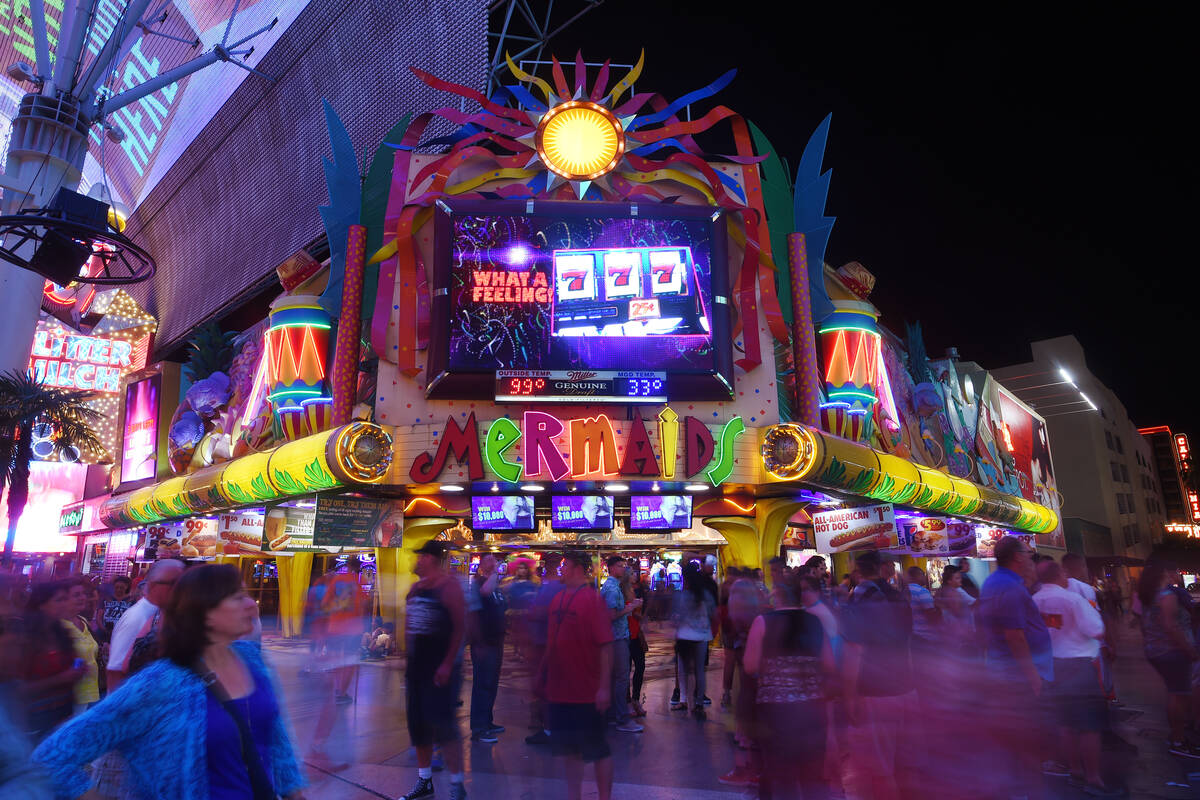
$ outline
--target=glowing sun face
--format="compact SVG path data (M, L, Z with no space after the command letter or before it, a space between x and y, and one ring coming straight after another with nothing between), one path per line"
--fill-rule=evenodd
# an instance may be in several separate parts
M552 107L540 120L536 132L536 148L540 159L549 170L570 181L589 181L607 174L617 166L625 149L625 135L621 123L609 109L592 102L575 100Z

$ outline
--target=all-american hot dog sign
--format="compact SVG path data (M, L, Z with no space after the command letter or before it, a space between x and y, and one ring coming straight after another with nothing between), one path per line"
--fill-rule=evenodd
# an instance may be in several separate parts
M861 549L887 549L899 546L893 504L878 504L816 513L812 517L817 549L821 554Z

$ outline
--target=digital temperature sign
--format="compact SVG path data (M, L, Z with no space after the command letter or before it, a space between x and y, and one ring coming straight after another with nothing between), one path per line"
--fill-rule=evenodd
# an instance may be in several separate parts
M727 400L732 397L732 346L725 223L721 209L704 206L554 201L453 199L436 204L431 327L426 393L429 397L517 400L664 402L669 399Z
M627 403L667 403L667 374L663 372L565 371L528 371L506 370L496 372L495 401L500 402L552 402L559 403L609 401Z

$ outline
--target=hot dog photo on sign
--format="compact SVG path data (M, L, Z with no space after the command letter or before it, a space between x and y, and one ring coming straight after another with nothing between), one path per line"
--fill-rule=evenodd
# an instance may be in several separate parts
M896 548L898 541L893 507L889 504L840 509L813 514L813 523L818 552L829 553L863 549L883 549Z

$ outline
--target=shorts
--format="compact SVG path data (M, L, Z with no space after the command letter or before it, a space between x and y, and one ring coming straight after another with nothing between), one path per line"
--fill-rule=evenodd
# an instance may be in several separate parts
M1191 690L1191 676L1192 666L1186 655L1181 652L1173 651L1162 655L1148 658L1150 663L1163 679L1169 694L1189 694Z
M557 756L570 756L579 755L586 764L611 757L611 751L606 738L606 727L603 714L592 704L577 704L549 703L547 709L547 724L552 752Z
M416 747L425 747L458 740L460 735L457 718L457 689L461 681L461 664L456 664L446 686L436 686L432 676L406 676L406 702L407 724L412 744Z
M1089 732L1106 730L1108 720L1107 705L1100 680L1098 662L1089 658L1054 659L1055 680L1052 691L1059 718L1059 723L1070 730Z

